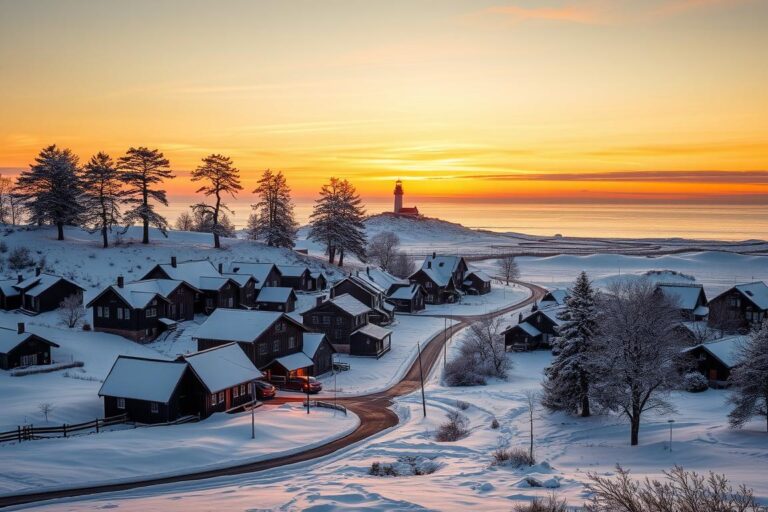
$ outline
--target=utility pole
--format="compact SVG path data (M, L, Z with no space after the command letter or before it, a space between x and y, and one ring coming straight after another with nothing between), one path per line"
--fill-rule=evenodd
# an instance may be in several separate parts
M422 401L423 407L423 414L425 418L427 416L425 396L423 370L421 356L420 344L421 343L417 342L418 354L420 374L421 386Z
M256 388L255 381L250 383L251 393L251 413L252 439L255 439L255 405L254 400L255 402Z
M669 428L669 451L672 452L672 435L673 425L675 421L674 419L670 419L668 420Z
M310 389L309 380L307 377L306 386L307 413L309 416L310 412Z

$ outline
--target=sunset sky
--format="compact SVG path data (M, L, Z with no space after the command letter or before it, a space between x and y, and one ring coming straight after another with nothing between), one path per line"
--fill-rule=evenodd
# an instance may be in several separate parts
M674 199L765 203L768 190L768 1L762 0L503 0L271 1L0 1L0 165L7 176L26 166L43 146L53 143L71 148L84 160L100 149L119 157L131 144L160 148L181 177L212 151L232 156L250 190L260 169L283 169L298 197L311 197L329 175L349 178L366 197L390 197L394 178L406 179L409 194L426 197L508 200L629 200ZM172 194L187 195L195 188L183 179L168 185Z

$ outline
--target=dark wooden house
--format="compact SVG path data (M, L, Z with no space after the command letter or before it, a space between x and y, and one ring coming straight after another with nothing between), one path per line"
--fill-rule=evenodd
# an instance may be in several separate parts
M518 324L511 326L502 333L505 339L505 348L515 350L530 350L540 348L550 348L555 337L558 336L558 331L563 322L558 316L562 308L549 308L545 309L539 309L530 313L527 317L521 318Z
M454 302L459 299L468 268L464 258L457 256L445 256L434 253L425 259L421 268L409 277L410 282L420 284L426 292L426 303L431 304L440 304Z
M271 377L272 372L270 366L272 362L283 357L302 352L302 339L306 328L300 323L283 313L267 311L218 309L197 329L195 335L199 351L233 342L237 342L255 366ZM292 370L296 375L305 374L312 370L301 368ZM313 366L311 359L307 366Z
M271 311L290 312L294 311L297 299L294 289L289 287L264 287L259 290L257 298L255 302L255 308L259 310Z
M369 321L378 325L386 325L390 323L394 320L395 312L394 306L386 301L385 290L374 283L354 275L345 278L334 284L330 291L331 298L345 294L350 295L370 308Z
M195 297L200 291L183 281L166 279L149 279L126 284L121 275L117 280L117 284L107 287L85 306L93 309L93 328L97 331L113 333L141 343L151 342L162 332L178 322L193 320Z
M483 295L491 292L491 278L481 271L473 270L466 273L463 283L463 288L466 293L474 295Z
M27 332L24 323L20 321L16 329L0 328L0 369L9 370L14 368L38 365L52 364L51 347L59 347L59 345L31 332Z
M564 306L569 295L568 289L554 289L546 292L540 301L538 306L542 309L552 307Z
M709 301L709 323L715 328L730 332L745 331L760 327L768 312L768 286L763 281L736 285Z
M237 307L248 309L254 308L256 305L256 299L258 292L256 284L256 280L253 276L246 274L225 273L221 275L223 277L231 279L238 284Z
M227 273L251 275L255 280L255 286L257 290L263 287L277 287L281 286L281 274L277 266L272 263L240 262L232 262L227 267Z
M313 282L309 268L305 265L277 265L281 275L281 282L280 286L287 287L291 287L299 291L312 291Z
M675 307L679 310L682 321L697 321L704 320L708 316L709 310L707 306L707 299L702 285L698 284L678 283L660 283L656 288L657 293L661 294Z
M739 364L738 355L740 346L747 341L747 336L731 336L718 340L697 345L683 351L689 356L696 369L708 379L712 387L726 387L731 371Z
M391 331L374 324L370 323L361 327L351 334L349 350L350 355L363 356L379 358L388 352L391 348Z
M312 360L314 364L309 376L319 376L333 370L333 354L337 352L330 343L324 333L319 333L305 332L303 335L303 346L302 351Z
M426 298L426 294L421 285L415 283L397 288L387 296L387 301L394 305L396 311L411 313L415 313L425 309Z
M319 299L320 303L313 308L302 313L303 324L312 331L325 333L330 342L338 352L349 353L352 333L369 323L369 314L373 311L367 306L349 294L337 295L332 299L323 301Z
M321 291L327 289L328 283L326 276L321 272L311 272L310 276L311 280L310 291Z
M21 298L20 291L13 286L20 283L25 279L20 274L16 280L4 280L0 281L0 309L7 310L11 310L18 309L21 304Z
M152 268L143 278L144 280L151 279L169 279L183 281L199 291L195 298L195 311L208 314L217 308L237 308L240 301L239 285L235 280L221 275L215 266L209 260L194 260L182 262L178 262L176 257L172 257L170 264L159 264Z
M44 273L38 268L34 276L22 281L12 286L19 292L21 309L30 314L37 314L57 309L65 298L75 295L82 303L84 288L78 284L66 278L60 276Z

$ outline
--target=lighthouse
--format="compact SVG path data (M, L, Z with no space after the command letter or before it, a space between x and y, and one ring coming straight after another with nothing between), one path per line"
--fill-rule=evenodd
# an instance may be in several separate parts
M401 212L403 205L403 191L402 184L401 180L397 180L395 185L394 194L395 198L394 199L394 213L398 214Z

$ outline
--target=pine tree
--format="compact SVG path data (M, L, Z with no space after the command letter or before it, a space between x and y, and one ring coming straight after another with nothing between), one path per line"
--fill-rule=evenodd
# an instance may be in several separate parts
M569 293L566 303L566 308L558 317L565 322L560 328L558 343L560 352L545 371L544 394L542 402L549 410L563 411L573 414L580 413L582 417L590 416L590 384L593 379L590 363L593 356L593 341L597 331L598 312L596 306L596 296L586 272L581 272Z
M108 248L108 234L120 221L121 216L120 209L122 201L122 176L111 158L106 153L101 152L93 156L84 167L81 176L84 192L84 205L83 224L94 231L100 231L102 235L103 247Z
M740 364L731 371L730 380L733 390L729 400L735 406L729 414L729 422L732 427L740 428L750 419L754 416L764 416L766 420L766 426L768 430L768 322L765 322L758 331L752 333L748 341L739 347L737 360Z
M310 216L310 227L309 238L325 244L330 263L334 263L336 252L339 251L339 266L342 266L345 252L353 254L361 260L365 259L366 240L363 221L365 213L362 207L362 202L354 187L347 181L332 177L329 182L321 188L320 197L316 202L313 212Z
M295 241L298 225L295 220L294 209L290 194L290 189L281 171L274 173L268 168L263 173L258 182L258 187L252 192L260 196L259 201L251 207L255 210L249 219L248 226L249 235L252 239L264 241L268 246L291 248L295 245Z
M223 233L219 222L222 210L231 211L222 201L222 195L228 194L235 198L238 191L243 190L240 184L239 171L233 166L231 158L218 154L212 154L203 159L203 164L193 171L191 177L192 181L205 181L209 183L197 189L197 193L203 192L205 196L215 196L214 205L208 205L204 203L200 203L194 206L195 210L208 213L211 223L211 231L214 235L214 248L220 248L220 237Z
M68 149L61 150L54 144L42 150L28 170L22 171L17 180L17 192L29 214L30 221L39 225L50 223L56 225L58 232L58 240L64 240L64 225L72 225L77 223L82 212L81 197L81 184L77 174L78 166L78 158Z
M118 162L118 167L123 173L123 180L129 187L125 192L125 202L136 206L124 214L124 220L129 225L140 220L143 225L143 234L142 243L149 244L149 225L157 227L163 235L167 236L168 223L166 219L156 212L150 200L156 201L163 205L168 206L166 191L154 187L166 179L175 178L169 166L169 162L159 150L155 149L151 150L145 147L132 148L127 151L125 156L120 158Z

